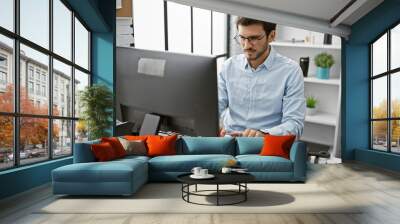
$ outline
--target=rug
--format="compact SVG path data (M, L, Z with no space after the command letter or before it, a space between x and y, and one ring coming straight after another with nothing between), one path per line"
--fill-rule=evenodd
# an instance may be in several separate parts
M359 205L347 202L333 193L316 184L274 183L256 183L248 185L249 189L247 201L236 205L216 206L208 206L192 204L183 201L181 197L181 185L177 183L150 183L143 186L135 195L128 197L105 197L89 196L85 197L79 196L63 196L55 197L55 200L38 209L35 213L74 214L98 214L155 213L360 213ZM193 202L212 204L216 202L215 196L209 196L205 197L197 196L190 196ZM210 190L215 189L215 185L201 185L197 190ZM224 197L222 203L228 203L241 198L230 197ZM225 191L235 186L224 186Z

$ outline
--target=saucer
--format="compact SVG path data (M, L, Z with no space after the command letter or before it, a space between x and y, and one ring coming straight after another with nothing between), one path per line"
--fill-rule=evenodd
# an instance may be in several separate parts
M215 176L211 174L203 175L196 175L192 174L191 176L190 174L190 178L197 179L210 179L215 177Z

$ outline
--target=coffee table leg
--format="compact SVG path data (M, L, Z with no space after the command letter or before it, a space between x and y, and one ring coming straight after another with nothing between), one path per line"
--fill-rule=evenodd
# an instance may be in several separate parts
M247 185L247 181L245 184L245 201L247 201L247 191L248 193Z
M217 184L217 206L219 206L219 184Z

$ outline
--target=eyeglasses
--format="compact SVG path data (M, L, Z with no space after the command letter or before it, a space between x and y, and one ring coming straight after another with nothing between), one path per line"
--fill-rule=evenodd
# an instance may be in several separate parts
M253 36L245 37L238 34L234 37L234 38L237 43L240 44L244 44L246 39L247 39L250 44L254 44L258 42L259 40L263 39L266 35L267 34L257 36Z

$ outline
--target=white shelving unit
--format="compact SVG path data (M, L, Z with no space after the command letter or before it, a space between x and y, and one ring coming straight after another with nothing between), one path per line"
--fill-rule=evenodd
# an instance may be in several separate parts
M292 59L297 62L299 62L300 57L310 57L310 62L308 72L308 76L304 78L305 92L305 96L313 96L317 98L317 114L310 116L306 114L304 130L301 139L306 142L320 145L328 147L331 154L331 161L340 161L340 116L341 94L341 53L340 40L336 39L332 45L326 45L322 44L323 34L296 29L282 27L278 31L278 40L271 44L279 53ZM314 62L314 57L321 52L326 52L333 55L335 62L334 66L330 69L330 79L326 80L319 79L315 77L316 69ZM301 39L300 34L307 35L311 35L315 43L297 43L281 41L279 40L289 40L293 38Z

